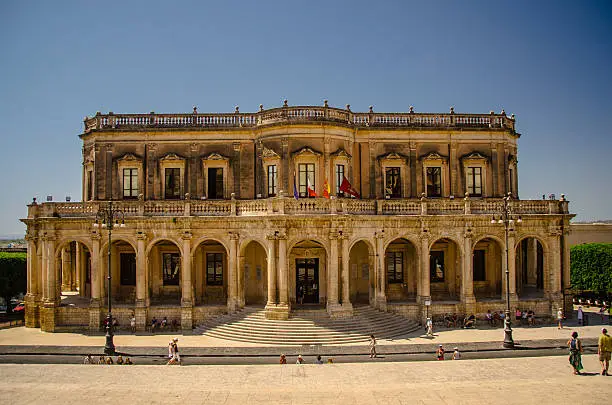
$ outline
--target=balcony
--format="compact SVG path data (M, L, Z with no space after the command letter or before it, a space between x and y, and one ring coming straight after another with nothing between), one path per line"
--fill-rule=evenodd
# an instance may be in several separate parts
M324 215L394 215L399 216L452 215L489 215L498 214L503 203L501 198L473 199L398 199L394 200L338 199L313 198L296 200L287 196L266 199L248 200L185 200L113 201L113 206L123 212L126 218L135 217L240 217L286 215L298 216L303 215L317 216ZM94 218L99 210L107 204L104 200L88 202L48 202L28 205L28 219L45 218ZM511 200L512 212L518 215L531 215L568 214L568 200Z
M86 117L84 121L84 133L102 130L132 130L158 128L182 128L186 129L207 128L248 128L279 124L294 123L325 122L353 127L418 128L447 128L504 129L515 132L515 116L508 117L503 111L499 114L465 114L455 113L453 109L448 113L414 113L411 107L410 112L398 113L379 113L372 110L368 112L352 112L349 108L342 109L325 106L285 106L266 110L262 108L257 113L241 113L238 109L233 113L199 113L194 109L194 113L178 114L157 114L153 112L146 114L102 114L98 112L94 117Z

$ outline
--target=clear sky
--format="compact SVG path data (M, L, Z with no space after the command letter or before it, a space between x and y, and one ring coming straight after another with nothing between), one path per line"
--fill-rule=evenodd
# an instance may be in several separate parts
M4 189L0 201L0 235L24 233L25 227L17 220L27 215L26 205L35 195L42 201L48 194L61 201L66 195L81 200L81 142L77 135L83 131L83 116L112 111L116 113L189 112L195 104L201 112L230 112L239 104L241 111L256 111L260 103L269 108L281 105L285 97L291 105L321 105L326 98L336 108L350 104L353 111L366 111L371 104L377 112L407 111L412 104L417 112L447 112L452 105L457 112L486 113L492 110L516 114L519 133L519 191L521 198L541 198L542 194L566 194L577 220L612 219L612 1L524 1L502 2L480 1L246 1L242 2L122 1L87 2L77 1L6 1L0 2L0 167Z

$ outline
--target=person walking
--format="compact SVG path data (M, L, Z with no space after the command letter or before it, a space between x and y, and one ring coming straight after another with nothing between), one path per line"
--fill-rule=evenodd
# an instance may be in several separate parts
M582 342L578 337L578 333L574 331L571 336L571 339L567 342L570 352L569 361L573 368L573 375L580 375L580 372L583 368L581 361L581 355L583 351Z
M370 334L369 345L369 356L370 358L374 358L377 357L376 348L376 340L373 334L371 336Z
M431 318L427 318L426 323L426 332L427 336L434 336L433 329L433 323Z
M131 332L134 333L136 332L136 319L134 314L132 314L132 316L130 320L130 324Z
M581 306L580 305L577 311L577 316L578 324L579 326L583 326L583 322L584 314L583 310Z
M455 347L454 350L452 357L452 360L460 360L461 358L461 353L459 351L458 347Z
M173 338L169 345L169 353L170 359L167 363L167 365L170 365L177 364L181 365L181 361L179 353L178 344L178 338L174 337L176 338Z
M601 332L602 332L598 340L598 355L602 368L601 375L607 376L612 353L612 337L608 333L607 328L602 328Z
M563 312L562 308L558 308L557 315L558 325L558 329L562 329L563 327L562 320L563 322Z
M280 355L279 364L284 365L282 364L287 364L286 355L284 354L282 354Z

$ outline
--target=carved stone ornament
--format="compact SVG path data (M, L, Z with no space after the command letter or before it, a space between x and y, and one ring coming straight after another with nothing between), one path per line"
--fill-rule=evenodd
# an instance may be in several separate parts
M263 147L263 149L262 156L265 158L280 158L280 156L273 150L266 147Z
M321 153L314 150L309 147L304 147L292 153L293 158L294 157L306 155L307 157L308 155L315 156L319 156L323 155Z
M140 162L141 160L140 158L135 155L131 153L126 153L120 158L116 160L119 162Z
M169 153L159 159L161 160L159 161L183 161L186 160L182 157L174 153Z
M420 160L425 161L447 161L448 159L447 157L439 154L440 153L434 152L430 152L420 157Z
M463 156L461 159L465 161L467 160L470 161L488 161L488 157L478 152L473 152Z
M392 152L385 154L378 157L378 160L399 160L406 161L407 159L407 157L401 154L395 152Z
M212 153L203 158L203 160L208 161L225 161L229 160L228 158L218 153Z
M332 153L331 156L336 157L343 157L349 159L351 158L351 156L345 149L341 148L339 148L336 152Z

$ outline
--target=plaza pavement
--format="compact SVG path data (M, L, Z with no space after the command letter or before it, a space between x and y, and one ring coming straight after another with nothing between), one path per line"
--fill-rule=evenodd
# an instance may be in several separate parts
M275 346L224 340L201 335L159 334L130 334L123 332L115 336L114 341L118 351L136 355L166 355L168 340L173 336L178 336L182 354L199 356L248 355L277 355L281 352L291 355L300 353L307 355L321 354L334 355L367 353L367 342L332 346ZM76 333L46 333L37 328L18 327L9 329L0 330L0 354L73 354L100 353L105 341L104 335L91 335ZM448 348L457 345L464 351L473 351L500 350L504 334L502 328L494 328L483 326L476 329L441 329L436 331L433 338L425 336L422 330L405 335L398 339L380 339L378 343L379 353L414 353L433 352L438 344L443 344ZM602 325L576 326L574 322L560 330L554 325L532 327L518 326L514 328L514 339L519 349L564 347L574 329L578 332L586 346L594 346Z
M145 404L327 404L391 404L494 404L608 404L612 395L612 378L598 375L599 365L595 355L585 355L583 359L586 375L574 376L566 356L426 362L282 365L190 366L186 367L172 366L39 365L0 365L0 397L5 404L45 404L86 403L90 405L114 403Z

